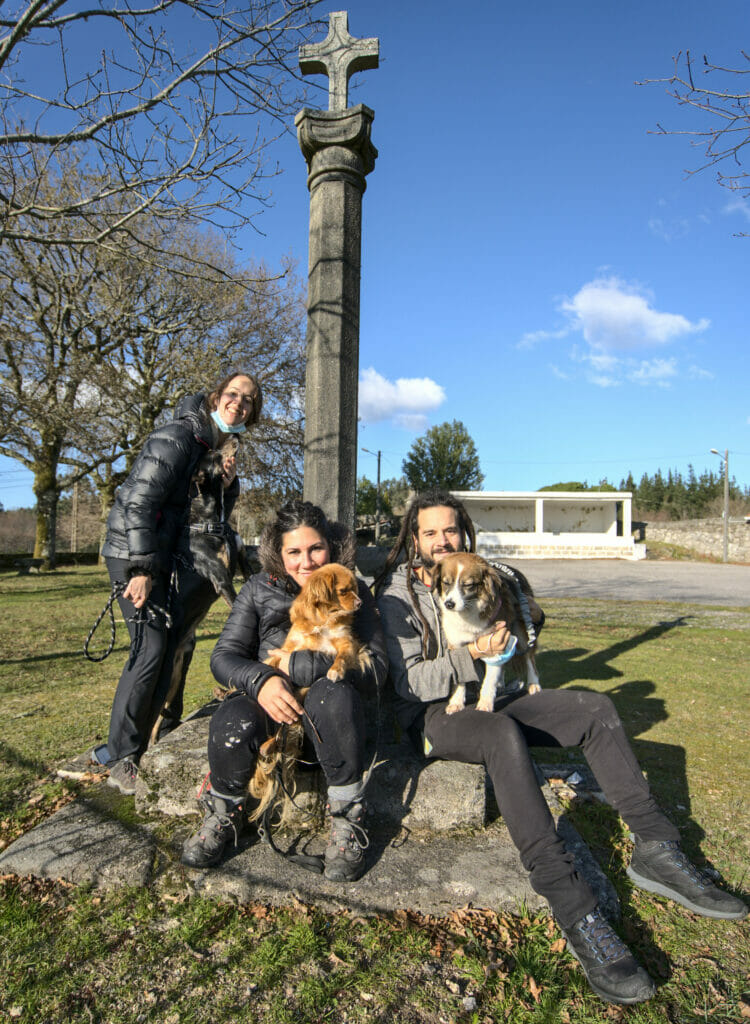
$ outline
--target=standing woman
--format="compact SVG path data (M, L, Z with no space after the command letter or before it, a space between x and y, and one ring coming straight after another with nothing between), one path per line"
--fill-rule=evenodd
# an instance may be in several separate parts
M208 449L218 449L231 434L239 434L258 421L262 405L262 391L249 373L230 373L212 391L185 397L178 406L173 421L151 432L126 479L119 489L108 519L103 553L112 583L125 583L125 589L118 601L131 637L130 653L117 687L112 708L107 743L88 752L79 759L109 768L109 783L127 795L134 793L139 761L168 693L180 622L185 616L182 593L172 594L173 628L167 629L163 615L148 606L167 607L174 553L189 512L191 479L201 457ZM224 462L225 512L227 518L240 491L234 456Z
M304 711L296 696L298 687L311 687L305 702L303 759L319 763L326 779L332 833L325 854L325 877L335 881L354 881L365 871L364 850L369 843L363 825L367 776L365 750L366 721L362 694L375 694L384 682L388 670L385 642L374 601L365 581L359 580L360 606L353 620L354 633L372 657L370 669L349 671L341 681L333 682L325 676L333 661L333 655L305 650L284 654L279 669L268 666L263 659L281 647L290 628L289 607L312 572L329 562L341 562L353 570L355 549L352 533L339 523L329 523L321 509L311 503L293 500L284 505L263 531L259 549L261 571L244 583L211 656L211 668L219 683L235 689L212 715L208 744L210 779L199 797L205 811L201 828L183 844L182 863L202 868L217 864L227 843L234 840L245 825L245 800L261 744L284 723L295 723Z

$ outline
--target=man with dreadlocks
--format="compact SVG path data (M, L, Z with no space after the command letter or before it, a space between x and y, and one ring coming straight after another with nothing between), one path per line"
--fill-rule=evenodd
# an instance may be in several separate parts
M548 903L593 990L605 1001L636 1004L653 996L655 985L599 911L595 895L576 869L574 861L562 842L537 781L528 746L580 746L609 803L617 809L634 834L634 850L628 874L637 886L676 900L695 913L714 918L741 919L748 913L744 902L719 889L690 863L679 845L679 832L657 807L629 745L615 707L607 696L585 691L547 690L531 695L521 691L499 695L493 714L476 710L476 697L462 710L449 716L444 712L454 685L462 682L475 692L483 674L482 656L503 652L511 634L502 622L477 641L459 649L448 650L430 590L434 566L451 552L475 549L474 529L463 504L449 493L435 491L415 497L405 515L400 535L375 586L396 696L396 711L402 726L427 756L485 765L493 785L497 803L533 887ZM529 601L537 631L544 620L539 607Z

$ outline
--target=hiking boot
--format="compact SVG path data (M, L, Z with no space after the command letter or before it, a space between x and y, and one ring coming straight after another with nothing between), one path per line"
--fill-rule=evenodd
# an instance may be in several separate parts
M207 789L199 795L199 801L204 809L204 816L202 824L198 831L186 840L183 846L181 862L190 867L200 868L212 866L218 863L228 842L233 839L235 847L245 825L245 803L244 798L233 799L226 797L220 797Z
M361 877L366 868L364 852L369 845L369 838L361 823L364 817L365 807L362 802L332 801L327 805L331 815L331 836L325 852L325 865L324 874L327 879L335 881L353 881Z
M622 1004L633 1004L647 1000L655 994L655 985L611 927L599 910L595 909L568 929L561 929L571 952L580 963L592 990L605 1001Z
M107 784L116 788L122 793L126 795L135 795L138 766L130 758L124 758L111 766L109 770L109 777L107 780Z
M92 776L103 776L108 770L105 764L99 761L96 756L96 747L91 749L70 759L62 764L56 771L57 777L78 780Z
M690 862L677 841L642 841L636 840L630 866L626 869L628 876L639 888L673 899L696 914L713 918L738 920L746 916L749 910L743 901L720 889Z

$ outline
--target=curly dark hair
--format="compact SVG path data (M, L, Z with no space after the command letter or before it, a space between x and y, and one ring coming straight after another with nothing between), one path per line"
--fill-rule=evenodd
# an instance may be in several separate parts
M310 502L295 499L286 503L278 510L274 519L265 526L261 534L258 552L259 559L262 569L271 575L287 581L288 590L296 590L298 585L287 576L281 553L283 535L304 526L314 529L328 542L331 562L337 562L354 571L356 550L354 537L350 530L342 524L328 521L322 509Z
M413 589L413 567L417 555L415 541L418 530L418 515L420 511L436 507L448 507L454 509L457 515L457 523L462 535L461 539L464 550L471 552L476 551L476 542L474 526L462 502L447 491L436 489L417 495L411 502L402 520L401 528L397 539L386 560L384 568L373 584L373 590L376 595L380 592L387 578L398 563L405 560L407 564L406 581L412 604L424 628L423 645L423 654L426 658L427 639L432 632L423 614Z

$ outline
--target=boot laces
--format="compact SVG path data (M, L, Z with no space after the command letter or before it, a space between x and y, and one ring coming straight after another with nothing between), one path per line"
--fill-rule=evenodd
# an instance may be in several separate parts
M598 910L594 911L582 919L580 926L580 931L590 946L593 954L600 963L614 963L630 952Z
M709 879L691 862L679 845L677 841L673 840L668 840L661 843L662 848L666 850L677 867L686 874L694 882L702 888L705 888L711 884Z
M358 821L353 820L343 815L332 815L331 821L332 827L332 842L341 847L348 846L353 849L358 848L363 851L369 847L369 838L365 829Z
M205 793L200 800L210 813L208 819L204 822L204 827L209 827L216 833L231 829L234 839L234 846L237 847L239 835L236 822L237 812L241 811L241 804L234 804L231 811L223 810L216 806L216 797L209 793ZM227 802L221 801L226 809Z

